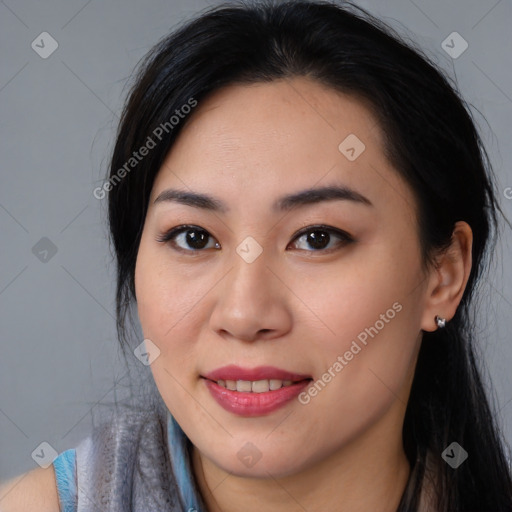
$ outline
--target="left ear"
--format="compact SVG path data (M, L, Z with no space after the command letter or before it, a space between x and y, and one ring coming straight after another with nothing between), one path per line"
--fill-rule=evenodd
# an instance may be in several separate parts
M426 299L421 326L421 330L432 332L438 328L435 319L436 315L445 318L447 322L452 319L461 300L470 274L472 262L472 243L473 239L471 227L465 221L458 221L454 227L450 246L437 257L435 268L431 269L426 295Z

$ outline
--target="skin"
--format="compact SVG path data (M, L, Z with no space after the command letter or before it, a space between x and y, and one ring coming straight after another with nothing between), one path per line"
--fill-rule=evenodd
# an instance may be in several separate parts
M43 512L57 512L60 510L58 492L57 492L55 471L53 465L47 468L37 468L15 477L0 484L0 512L24 512L36 510Z
M209 511L245 511L396 510L410 471L402 446L401 429L423 331L436 330L435 314L451 320L460 301L471 268L471 230L464 221L456 224L452 246L428 269L422 265L415 202L412 191L386 159L380 127L364 103L303 77L262 84L234 85L219 90L198 105L166 159L154 182L138 255L135 273L137 305L143 332L161 351L150 367L162 398L193 444L193 469ZM246 419L224 410L212 399L200 375L229 363L250 368L266 364L319 378L349 349L358 334L374 324L397 302L403 307L306 406L295 399L269 415ZM347 200L329 200L277 213L270 206L280 196L308 188L334 184L348 186L372 201L370 206ZM171 202L154 203L155 198L168 187L207 193L225 202L230 210L222 213ZM155 239L180 224L194 224L212 235L206 248L194 251L181 235L175 241L183 251ZM298 230L319 223L348 232L356 241L342 245L334 233L326 249L315 249L304 236L296 238ZM350 134L355 134L367 146L355 161L349 161L337 147ZM237 254L236 247L249 235L264 249L256 260L249 264ZM261 455L260 461L247 468L236 455L250 441Z

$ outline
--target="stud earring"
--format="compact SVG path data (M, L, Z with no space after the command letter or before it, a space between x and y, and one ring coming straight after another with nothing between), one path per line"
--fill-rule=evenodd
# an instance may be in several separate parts
M438 328L444 328L446 325L446 319L441 317L437 315L435 316L435 320L437 324Z

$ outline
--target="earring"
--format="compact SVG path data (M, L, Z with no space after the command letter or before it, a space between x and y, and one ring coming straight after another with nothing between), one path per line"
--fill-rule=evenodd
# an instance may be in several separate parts
M435 320L437 324L438 328L444 328L446 325L446 319L441 317L437 315L435 316Z

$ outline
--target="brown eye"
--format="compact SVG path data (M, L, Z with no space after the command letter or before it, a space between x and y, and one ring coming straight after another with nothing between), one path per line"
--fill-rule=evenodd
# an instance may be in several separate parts
M325 226L311 226L302 231L293 239L301 242L302 247L297 247L301 250L314 250L311 252L317 252L323 250L335 249L337 247L347 245L355 240L347 233L337 229ZM333 245L329 246L330 242L336 241ZM294 241L294 245L298 246L298 243Z
M197 226L179 226L157 238L157 242L169 243L180 250L192 252L201 250L207 248L221 248L217 241L212 246L208 247L209 240L214 240L207 231Z

